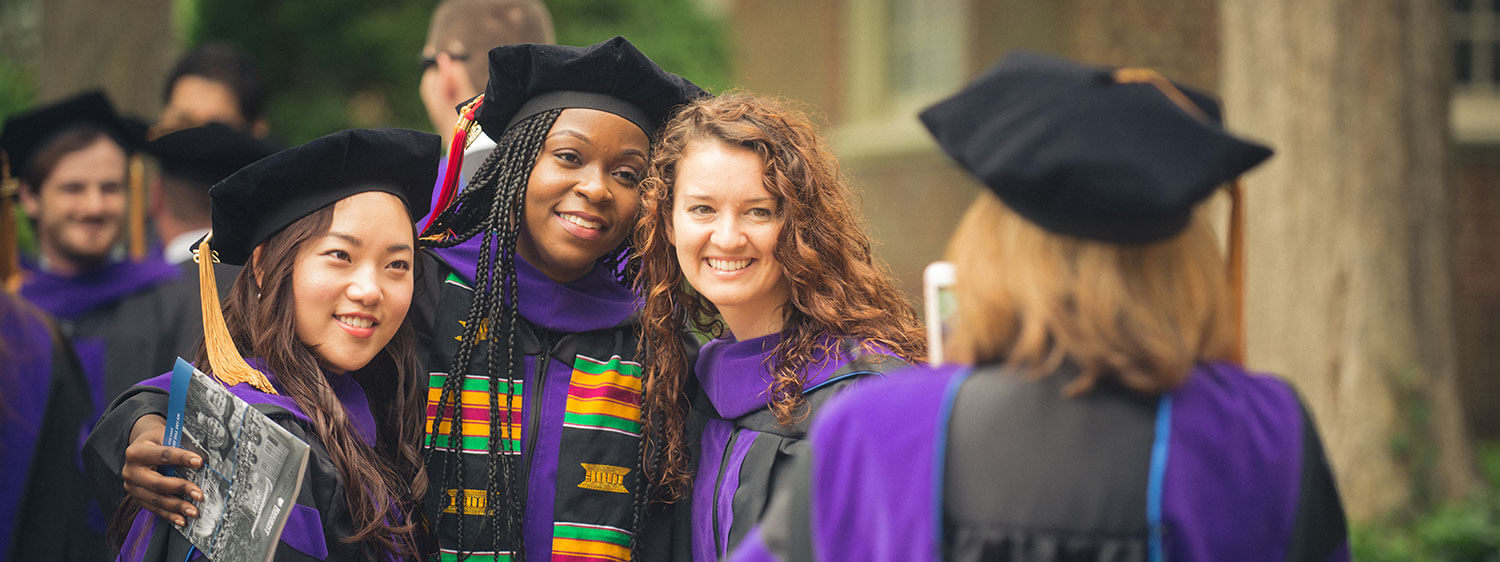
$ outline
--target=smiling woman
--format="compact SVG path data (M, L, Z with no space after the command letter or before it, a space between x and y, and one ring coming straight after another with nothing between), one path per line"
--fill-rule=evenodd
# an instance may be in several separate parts
M366 364L392 339L409 309L413 287L413 233L408 229L392 229L385 226L410 221L399 199L390 193L371 191L350 196L334 204L327 233L310 241L299 250L292 268L292 293L296 296L296 339L315 352L323 368L338 373L359 369ZM263 270L256 268L257 286L263 286Z
M528 44L499 47L489 51L490 80L482 97L463 109L497 144L457 198L449 201L463 155L453 158L434 217L425 228L422 241L435 247L430 302L418 304L432 320L427 466L433 487L425 512L442 559L533 560L553 555L568 559L666 559L656 548L669 543L659 531L642 468L647 443L641 439L641 362L636 353L639 334L637 300L628 287L633 274L630 235L639 210L638 184L648 164L650 140L675 107L703 93L697 86L663 70L623 38L616 38L586 48Z
M413 131L356 130L337 133L263 159L222 181L210 193L215 228L198 253L212 252L224 262L245 265L231 287L220 323L205 305L205 342L195 364L313 447L304 485L276 550L277 560L368 560L418 557L413 535L415 506L424 497L426 478L418 451L422 397L412 330L406 322L415 286L415 235L411 218L425 211L436 172L438 137ZM152 464L189 464L190 452L160 446L160 418L163 409L169 374L135 386L119 400L91 435L88 447L96 482L120 475L119 451L126 450L125 481L133 499L117 515L117 530L130 525L121 556L128 560L183 559L189 545L164 522L205 516L177 497L199 492L184 480L152 474ZM203 283L205 303L216 303L211 276ZM240 350L254 358L240 360Z
M646 168L649 140L643 130L626 119L609 112L586 108L570 108L562 111L544 140L542 148L528 180L525 203L525 224L517 243L518 254L551 278L563 282L575 281L590 272L600 256L616 248L629 234L639 207L638 183Z
M665 126L642 192L643 210L636 237L643 265L638 287L644 298L642 354L653 359L646 368L647 435L664 448L658 483L680 497L692 494L679 516L690 517L692 559L713 560L725 556L759 518L785 462L797 455L811 415L830 397L857 382L927 357L915 312L896 289L888 271L875 260L855 208L853 192L839 174L838 163L805 116L770 98L734 93L689 104ZM690 327L713 336L691 366L680 343ZM699 459L688 458L694 441L701 452Z

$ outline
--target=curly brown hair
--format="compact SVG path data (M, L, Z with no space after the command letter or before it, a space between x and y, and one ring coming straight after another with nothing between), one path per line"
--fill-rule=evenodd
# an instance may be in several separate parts
M717 142L754 151L765 163L763 186L774 198L783 225L774 252L790 290L780 341L771 355L773 378L768 394L769 406L783 425L793 424L802 399L804 367L836 351L839 337L855 339L867 351L893 354L913 363L926 360L925 340L913 307L896 286L888 269L874 259L871 241L856 210L856 199L834 156L805 114L777 99L734 92L685 105L664 128L642 187L642 215L635 234L642 268L635 286L644 299L641 355L646 359L644 409L648 444L655 457L645 464L669 498L680 497L690 480L684 430L688 401L685 390L691 367L683 345L690 328L719 338L727 329L714 304L693 291L685 281L669 236L677 167L689 147L701 142Z

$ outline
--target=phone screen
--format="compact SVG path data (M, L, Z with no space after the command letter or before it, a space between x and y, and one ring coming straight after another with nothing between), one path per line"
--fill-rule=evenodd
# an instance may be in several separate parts
M944 363L944 348L952 323L952 319L957 307L956 297L953 291L954 279L954 266L950 262L938 261L928 265L924 271L924 314L928 339L929 364L938 365Z

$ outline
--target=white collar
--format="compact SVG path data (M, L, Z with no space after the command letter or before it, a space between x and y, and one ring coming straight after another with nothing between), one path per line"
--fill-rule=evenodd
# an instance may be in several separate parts
M163 247L163 257L169 264L180 264L192 259L194 244L210 231L207 227L188 231L175 237Z

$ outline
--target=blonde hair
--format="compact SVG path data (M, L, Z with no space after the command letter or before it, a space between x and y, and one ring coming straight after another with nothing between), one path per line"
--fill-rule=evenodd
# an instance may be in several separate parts
M1066 395L1075 396L1088 391L1102 378L1112 378L1129 388L1149 395L1164 392L1183 382L1198 361L1230 359L1234 346L1228 283L1216 236L1199 209L1184 232L1166 240L1145 245L1121 245L1050 233L1019 215L985 190L965 214L948 245L948 259L955 262L957 309L953 334L946 347L950 357L961 363L1006 365L1034 377L1046 376L1070 362L1081 374L1063 388Z

